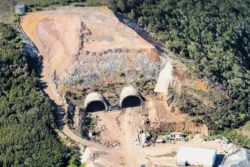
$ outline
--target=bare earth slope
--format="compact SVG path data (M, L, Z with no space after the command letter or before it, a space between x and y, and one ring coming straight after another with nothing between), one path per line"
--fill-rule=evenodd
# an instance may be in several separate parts
M154 46L145 41L130 28L120 23L113 13L106 7L85 8L61 7L56 10L30 13L22 17L20 24L22 28L28 36L34 42L43 58L43 62L42 81L47 84L46 92L50 97L58 106L59 111L67 113L68 107L65 98L58 93L57 86L59 84L65 85L73 89L71 85L80 84L84 86L94 84L102 84L114 82L124 82L128 84L138 79L138 74L143 74L143 80L157 79L159 73L164 66L167 60L159 55ZM142 118L141 114L143 110L139 108L134 109L127 109L121 112L108 113L96 113L103 121L107 129L105 132L108 139L121 142L119 146L109 149L96 143L84 140L75 134L67 125L62 123L67 119L61 121L62 133L78 143L97 149L93 153L95 159L89 159L94 163L110 166L125 166L132 167L144 164L151 167L155 162L175 166L173 152L177 151L174 145L169 144L164 147L160 143L157 147L141 148L136 144L134 140L137 136L137 131ZM149 113L150 121L156 123L151 125L157 126L159 122L163 121L176 122L181 122L186 118L175 116L171 113L167 113L159 103L150 102L146 106ZM118 72L121 72L126 76L122 77L118 77ZM163 153L158 154L158 150L162 150ZM177 79L179 75L181 80L181 74L174 77ZM163 99L165 103L168 100Z
M122 70L126 67L129 72L132 69L138 69L138 73L142 67L148 67L149 64L152 68L148 76L154 71L157 74L156 70L160 70L162 65L158 56L158 53L152 45L146 42L131 29L120 23L112 12L107 7L93 8L80 8L65 7L52 11L36 12L25 15L20 22L22 28L27 35L34 43L43 57L42 81L47 84L46 92L55 103L63 108L65 113L67 112L67 107L62 96L60 96L55 86L53 74L55 72L58 78L67 76L69 70L74 69L79 70L83 67L77 68L78 64L85 61L88 66L83 66L91 73L96 70L96 66L102 67L100 65L110 60L111 61L105 65L113 66L114 74L117 75L117 71ZM84 145L98 149L100 151L107 152L107 150L98 144L84 140L72 132L66 124L62 128L62 132L67 136L73 140ZM117 164L129 164L130 160L129 159L124 161L115 150L109 149L113 154L108 156L113 159L108 162L113 162L117 167ZM86 29L82 29L85 25L91 33L87 40L81 38ZM114 59L116 59L116 63L118 63L120 68L115 68ZM102 60L98 57L103 55L97 54L100 52L104 52ZM105 76L105 70L100 70ZM118 49L122 49L122 52L116 51ZM134 73L136 78L138 74ZM131 162L132 165L137 162ZM158 75L153 75L151 76L156 77ZM138 61L142 62L138 65ZM87 55L86 51L90 52ZM82 76L85 81L84 74L83 76ZM82 72L84 73L85 68Z
M28 14L21 19L21 26L26 33L35 44L44 58L48 59L49 71L51 72L50 76L55 72L58 84L71 85L79 84L88 85L97 82L111 82L119 71L130 77L129 79L133 81L139 73L143 73L146 79L151 79L162 67L162 63L154 46L150 44L143 39L133 30L119 22L112 11L105 7L78 8L70 7L61 7L56 10L50 11L36 12ZM115 78L116 82L120 82L119 78ZM149 66L153 68L144 68Z
M48 58L50 65L53 69L56 69L58 73L62 73L74 60L78 52L80 39L79 40L80 32L80 26L81 22L79 17L62 14L52 11L48 11L44 12L38 12L29 14L21 20L21 25L23 29L30 38L35 44L43 56L44 57Z

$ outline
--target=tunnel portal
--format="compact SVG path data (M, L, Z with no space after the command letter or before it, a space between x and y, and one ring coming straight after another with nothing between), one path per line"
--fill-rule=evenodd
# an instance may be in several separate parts
M141 106L141 99L136 96L129 96L125 98L122 102L122 107L125 108L136 107Z
M128 87L124 87L121 93L120 98L120 106L123 108L137 107L142 105L143 101L140 94L135 88L131 86L126 86Z
M87 106L86 111L89 112L93 112L102 111L106 110L105 105L103 102L99 101L94 101L90 102Z
M107 110L107 108L108 108L105 100L102 95L96 92L95 92L88 94L85 100L84 106L85 110L85 111L90 112L94 112Z

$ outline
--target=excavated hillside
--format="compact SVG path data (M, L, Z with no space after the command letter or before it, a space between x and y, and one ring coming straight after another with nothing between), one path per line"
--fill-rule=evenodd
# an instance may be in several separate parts
M110 10L106 7L77 8L68 6L66 7L61 7L55 10L29 13L21 18L20 23L21 27L25 33L34 43L43 57L43 62L42 79L48 86L45 90L54 101L61 105L63 100L57 95L62 95L72 102L73 105L81 108L87 95L92 92L99 92L106 98L111 106L115 106L120 98L120 93L125 86L131 85L138 90L146 101L152 101L156 104L156 100L163 103L163 107L154 107L150 109L149 117L154 128L163 129L169 127L163 122L168 122L177 130L190 130L208 133L206 127L196 127L187 117L182 115L179 117L179 110L174 97L179 97L172 91L169 96L168 89L170 85L175 88L177 93L184 92L192 95L210 105L209 99L203 99L196 91L209 92L210 90L206 82L199 81L191 75L186 65L172 59L166 55L162 56L153 45L145 40L132 29L120 22L118 17ZM166 98L156 99L155 92L163 93Z
M69 7L62 7L52 11L33 12L28 14L22 18L20 23L23 30L35 44L42 55L48 60L50 76L53 76L53 80L59 85L86 85L112 83L129 82L133 82L139 78L145 80L157 79L158 74L165 64L166 60L160 56L155 47L139 36L135 31L121 23L111 10L106 7L76 8Z

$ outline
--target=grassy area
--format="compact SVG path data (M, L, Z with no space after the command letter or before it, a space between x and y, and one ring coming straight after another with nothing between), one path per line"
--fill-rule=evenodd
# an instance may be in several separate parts
M242 128L243 130L250 131L250 121L246 123Z
M60 139L63 145L66 145L68 140L67 139L66 137L61 137Z
M240 130L246 126L244 126L240 129L230 129L226 130L223 132L219 134L215 135L209 136L209 138L217 139L221 139L222 136L224 136L229 139L233 141L233 143L234 143L241 147L248 148L249 150L250 146L250 141L249 137L242 132L242 131ZM250 123L249 122L247 126L249 127Z
M143 74L141 73L139 73L138 76L139 79L143 78Z
M238 130L227 130L222 134L226 137L234 141L234 142L242 147L246 148L250 148L250 139L245 135L239 132L236 131Z
M93 1L88 0L90 1L83 2L79 2L72 4L76 7L89 7L96 6L100 6L105 5L98 0L95 1L91 0Z
M14 10L10 8L11 5L9 4L11 3L6 0L1 0L0 3L0 22L7 22L11 17L11 10Z
M83 163L83 165L82 163L80 167L86 167L86 163Z

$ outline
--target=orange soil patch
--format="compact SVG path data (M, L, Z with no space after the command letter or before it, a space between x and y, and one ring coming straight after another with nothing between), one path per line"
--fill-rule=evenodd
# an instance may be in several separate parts
M35 44L39 50L42 55L47 57L49 61L50 65L54 69L50 69L51 71L55 69L57 70L57 74L61 74L71 63L71 62L75 60L78 52L80 42L79 38L80 32L80 24L81 22L79 18L75 16L59 15L49 12L36 12L26 15L21 21L21 26L26 33L29 37Z
M151 101L151 100L147 102L146 106L149 113L149 120L152 122L157 122L155 123L164 122L181 122L185 121L185 115L177 114L173 113L169 111L170 109L166 106L160 102L158 101Z
M198 126L193 122L187 114L184 114L180 113L179 109L175 107L175 111L173 113L171 110L172 104L168 106L166 102L167 100L165 96L161 94L158 94L156 100L150 100L146 103L146 107L148 111L148 117L151 123L151 126L155 128L164 128L164 123L168 123L169 127L170 125L177 131L182 131L199 132L207 137L208 133L208 128L206 125L202 125Z
M159 54L156 49L148 49L144 51L147 53L149 59L154 62L159 62L160 60L159 56L157 55Z
M211 90L208 86L208 83L207 82L199 81L194 81L194 87L197 89L207 92Z

